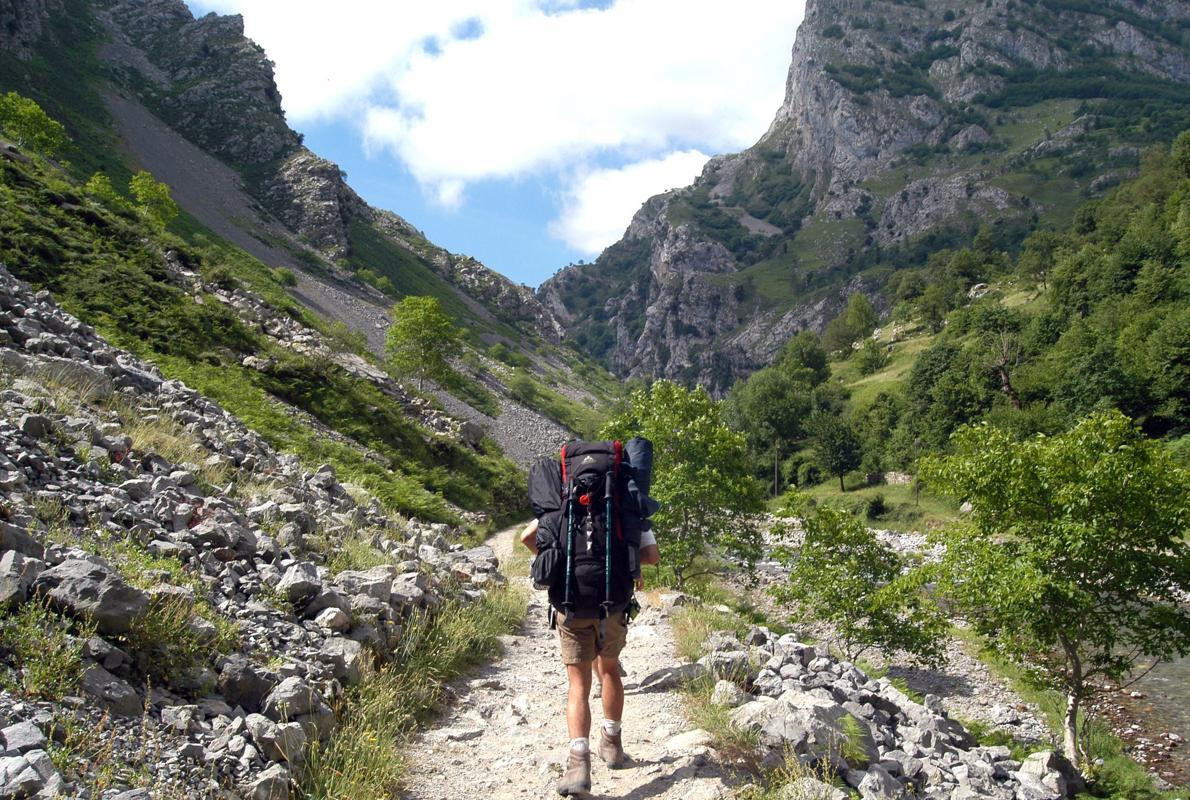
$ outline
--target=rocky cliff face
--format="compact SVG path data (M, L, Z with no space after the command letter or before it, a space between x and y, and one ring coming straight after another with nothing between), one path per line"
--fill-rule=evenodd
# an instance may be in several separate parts
M134 94L166 122L200 147L239 169L255 199L294 235L294 247L309 248L327 260L329 269L338 263L367 268L399 286L400 263L364 263L358 240L361 226L374 232L494 316L555 340L560 336L558 323L528 288L514 284L473 259L458 257L428 242L412 225L394 214L372 208L350 188L340 167L302 147L301 137L287 126L273 75L273 66L262 49L244 36L241 17L211 14L195 19L181 0L119 0L95 11L109 38L100 53L125 91ZM33 15L35 0L19 0L30 7L24 16Z
M43 35L45 21L50 13L58 11L61 7L60 0L21 0L0 5L0 50L12 53L19 58L28 58L32 48Z
M195 19L181 0L120 0L100 14L115 42L128 50L139 50L154 68L142 73L135 64L126 63L141 79L140 90L169 123L205 149L236 165L258 164L277 159L297 148L301 139L286 125L273 74L273 65L259 46L244 37L242 17L210 15Z
M592 264L565 270L538 290L544 302L567 320L571 336L622 374L693 380L716 389L772 357L781 343L800 328L822 329L853 290L876 294L891 262L886 255L945 232L951 241L983 224L1033 225L1037 218L1069 212L1060 193L1094 193L1098 176L1134 166L1136 134L1134 120L1152 113L1138 97L1170 97L1185 103L1190 61L1181 28L1190 13L1187 2L1157 4L1127 1L1091 4L1067 0L998 0L974 5L947 0L811 0L794 44L785 100L761 141L744 153L712 159L694 185L647 201L620 241Z

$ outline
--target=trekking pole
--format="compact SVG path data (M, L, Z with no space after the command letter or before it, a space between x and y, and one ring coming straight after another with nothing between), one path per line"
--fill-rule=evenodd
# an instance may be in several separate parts
M599 635L600 641L604 639L606 632L606 621L609 615L611 602L611 574L610 570L611 552L611 532L613 524L613 495L614 487L613 472L608 472L605 479L605 565L605 591L601 609Z
M565 576L564 599L563 605L568 619L572 610L571 588L573 568L574 521L573 498L573 483L567 483L567 547Z

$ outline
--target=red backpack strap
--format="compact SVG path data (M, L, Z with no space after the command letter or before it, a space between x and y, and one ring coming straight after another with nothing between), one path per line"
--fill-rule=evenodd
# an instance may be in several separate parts
M561 474L561 479L563 490L563 495L565 495L567 483L566 449L566 444L564 443L561 448L560 454Z

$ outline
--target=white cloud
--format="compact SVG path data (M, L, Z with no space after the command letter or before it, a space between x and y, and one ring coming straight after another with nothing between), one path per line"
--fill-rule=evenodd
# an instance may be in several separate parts
M751 144L765 131L781 101L795 29L804 12L804 0L620 0L594 8L580 0L341 0L333 5L316 0L189 0L198 14L208 10L244 13L246 33L260 43L276 64L277 79L290 121L345 120L357 126L370 153L393 153L437 204L460 207L469 184L485 180L530 177L561 180L565 211L553 227L556 234L587 252L612 227L628 223L622 208L635 208L652 192L680 182L668 177L687 168L696 152L730 152ZM637 192L613 201L611 191ZM610 161L627 167L603 170Z
M550 233L586 255L594 255L620 238L643 199L670 189L689 184L701 171L709 156L697 150L685 150L670 153L662 158L640 161L618 169L597 169L578 176L566 194L561 214L550 226Z
M484 30L478 38L444 40L435 54L417 50L386 80L395 102L373 102L363 130L370 145L391 150L424 186L518 176L543 170L567 168L608 150L652 159L674 148L695 146L715 151L737 149L755 141L766 128L782 98L790 48L800 12L795 3L766 0L736 0L728 13L720 0L621 0L610 7L549 14L528 5L501 15L479 14ZM372 125L379 111L399 117L401 125Z

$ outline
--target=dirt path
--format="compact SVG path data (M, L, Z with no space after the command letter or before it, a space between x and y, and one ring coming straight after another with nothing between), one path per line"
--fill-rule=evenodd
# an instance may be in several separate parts
M543 592L532 592L525 624L517 634L506 637L503 657L453 688L456 700L432 728L421 734L406 755L412 770L403 800L420 800L557 798L554 787L568 743L564 715L566 678L557 654L556 634L547 628ZM623 660L627 671L623 745L633 760L626 768L612 771L593 758L594 798L629 800L715 800L732 796L704 748L671 741L691 727L682 714L682 700L676 693L637 691L637 683L652 672L679 663L665 611L650 605L631 626ZM524 550L514 554L512 529L491 539L506 574L523 574ZM598 700L592 700L593 730L602 717ZM528 578L515 577L511 579L528 587Z

